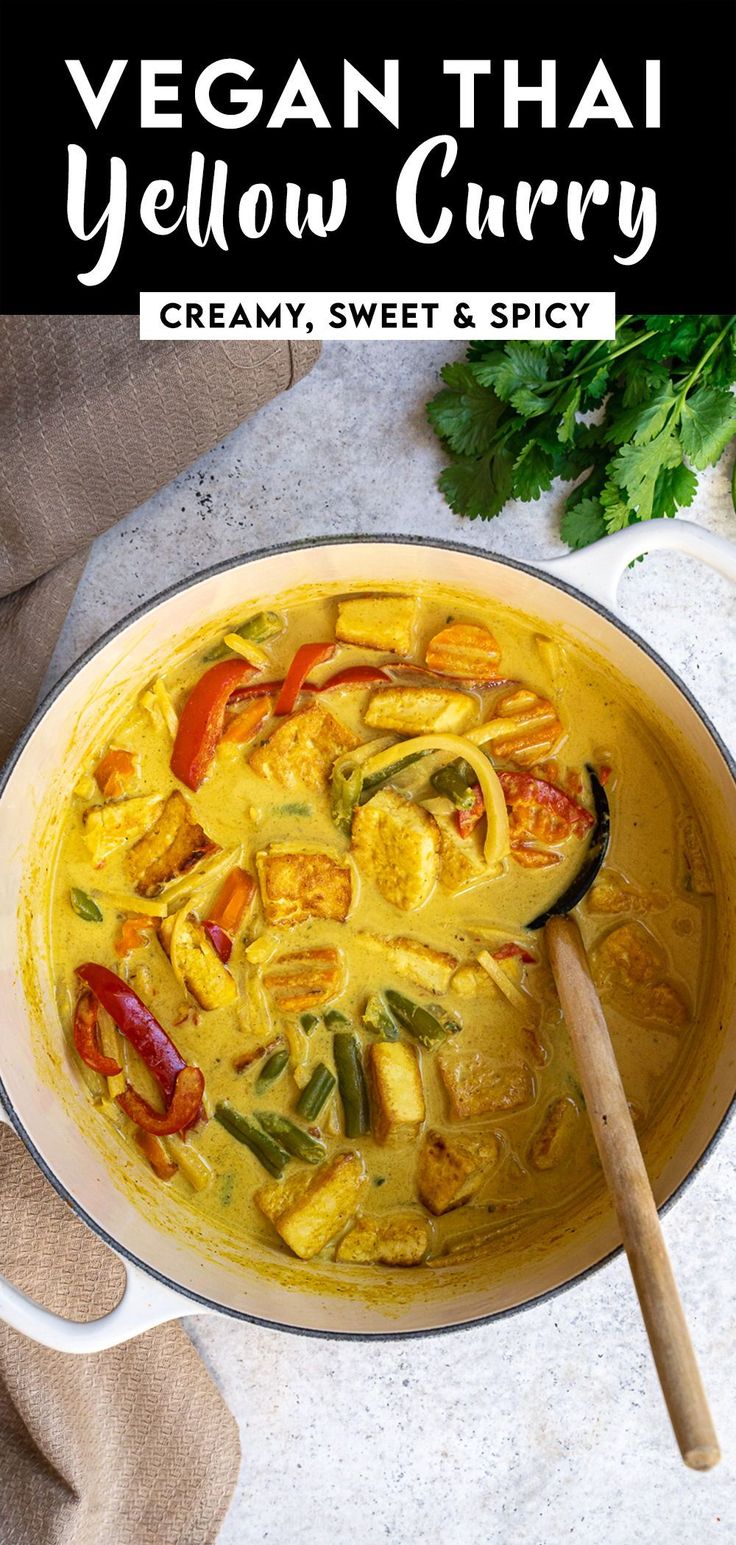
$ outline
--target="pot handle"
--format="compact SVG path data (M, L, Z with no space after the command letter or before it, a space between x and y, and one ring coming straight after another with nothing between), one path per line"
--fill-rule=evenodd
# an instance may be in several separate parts
M130 1262L123 1260L126 1276L126 1284L122 1297L114 1309L97 1320L86 1322L71 1321L44 1308L0 1275L0 1319L14 1329L51 1350L69 1353L96 1353L119 1345L157 1325L186 1316L214 1311L159 1282ZM13 1126L0 1103L0 1122Z
M680 551L705 563L736 583L736 544L709 531L692 522L678 519L657 519L647 523L641 523L611 534L583 549L557 558L534 561L534 566L582 591L587 596L613 611L617 609L617 590L622 574L632 561L646 553L661 549Z

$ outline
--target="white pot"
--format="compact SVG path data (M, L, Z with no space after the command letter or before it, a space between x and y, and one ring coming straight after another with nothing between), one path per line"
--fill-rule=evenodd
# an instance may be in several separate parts
M628 563L642 551L676 546L736 579L736 549L685 521L661 521L617 533L584 552L528 567L461 547L387 540L316 543L257 556L220 568L144 607L83 659L42 706L5 770L0 792L0 974L4 1031L0 1053L0 1099L10 1120L59 1194L124 1258L129 1278L126 1293L114 1312L91 1324L70 1323L42 1309L0 1278L0 1314L10 1325L52 1348L88 1352L111 1346L159 1322L194 1312L220 1312L310 1332L377 1335L414 1333L463 1324L509 1310L563 1286L606 1258L620 1244L614 1218L603 1200L578 1213L550 1219L523 1257L425 1271L423 1295L409 1294L407 1275L355 1268L338 1296L323 1265L289 1262L277 1253L233 1262L158 1185L135 1169L137 1184L147 1190L147 1204L136 1205L122 1179L121 1144L81 1094L75 1070L63 1051L49 965L47 928L29 885L38 863L39 839L49 854L71 776L112 708L117 693L145 684L191 629L228 612L277 604L278 596L304 584L325 583L339 587L442 581L522 610L584 641L645 696L673 739L717 839L721 862L717 956L721 967L711 1019L700 1027L698 1065L678 1106L648 1139L646 1156L659 1204L669 1199L698 1164L725 1118L736 1088L736 951L731 937L736 850L736 770L717 735L685 688L648 647L611 615L618 579Z

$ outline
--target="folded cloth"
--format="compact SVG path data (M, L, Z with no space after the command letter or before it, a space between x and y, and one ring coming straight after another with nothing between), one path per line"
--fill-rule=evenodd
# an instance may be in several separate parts
M251 413L301 378L316 360L321 345L310 342L141 342L136 317L0 316L0 636L5 650L0 698L0 762L4 759L30 713L90 542L230 432ZM45 576L39 592L28 589Z
M4 666L0 690L0 759L7 754L31 709L93 538L217 442L248 414L302 376L318 356L319 345L277 343L140 343L135 319L123 317L4 317L0 317L0 644ZM0 1324L0 1545L205 1545L216 1539L239 1472L237 1427L188 1337L176 1323L156 1328L122 1347L87 1357L52 1353ZM0 1271L45 1306L74 1320L97 1318L119 1301L124 1279L121 1261L62 1203L11 1129L0 1127Z

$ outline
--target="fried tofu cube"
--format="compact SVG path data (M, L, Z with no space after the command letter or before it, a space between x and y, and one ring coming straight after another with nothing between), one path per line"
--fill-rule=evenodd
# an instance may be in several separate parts
M327 850L284 844L271 844L255 856L263 908L267 922L273 926L286 927L300 923L311 917L344 921L348 914L352 900L353 875L349 861Z
M361 740L320 703L316 702L290 715L274 729L264 744L257 747L249 757L249 765L256 774L285 788L303 785L315 789L325 788L334 762L344 752L353 750Z
M439 831L433 816L421 806L408 802L392 789L380 790L369 802L355 810L352 823L352 851L361 872L373 880L384 898L405 912L420 907L428 898L436 881L438 866Z
M158 937L171 962L175 975L202 1008L209 1011L229 1005L236 1001L238 995L235 980L215 950L204 929L185 908L162 921Z
M380 956L383 962L388 968L429 992L438 994L447 991L453 973L458 963L455 957L409 937L386 938L382 936L365 933L357 936L361 949Z
M398 595L348 598L338 603L338 613L335 631L337 639L344 642L404 655L411 653L417 604L413 597Z
M452 1114L456 1119L465 1120L491 1113L501 1115L512 1113L531 1103L535 1094L535 1080L526 1063L501 1066L483 1051L465 1052L460 1047L446 1046L438 1053L437 1062L441 1078L447 1092Z
M541 1125L531 1140L528 1150L529 1161L535 1169L545 1171L557 1167L568 1155L571 1150L578 1126L579 1112L575 1102L570 1096L563 1096L554 1100L548 1105Z
M341 988L343 977L341 957L334 947L307 949L279 955L270 965L262 978L279 1012L293 1013L320 1008L336 996Z
M430 1231L427 1221L416 1215L406 1215L381 1218L360 1217L337 1246L335 1259L341 1262L361 1264L378 1263L391 1266L412 1266L420 1264L427 1254L430 1244Z
M364 715L365 723L373 728L395 731L405 735L419 735L433 731L447 733L461 734L477 716L478 706L474 699L465 692L447 688L399 686L382 688L373 694Z
M665 908L667 904L667 896L659 891L644 891L613 870L606 868L587 896L587 909L594 914L642 913Z
M345 1226L356 1210L367 1176L362 1157L356 1152L348 1151L340 1154L310 1173L299 1172L282 1182L264 1185L254 1196L256 1204L295 1255L306 1260L320 1252Z
M128 861L138 894L147 897L155 896L167 882L189 871L204 858L218 851L217 845L207 835L196 819L189 803L179 791L174 791L167 798L154 824L131 850Z
M632 920L615 928L596 945L593 954L593 972L602 992L618 991L629 1001L638 1016L676 1028L686 1023L689 1017L689 1009L680 992L667 975L667 959L664 949L643 924Z
M439 879L442 886L451 893L462 891L480 880L490 878L477 837L473 834L465 838L460 837L452 821L443 818L438 823L440 835L439 858Z
M98 868L118 849L139 838L149 829L151 823L162 804L161 795L134 797L91 806L83 813L84 841L90 852L94 865Z
M379 1144L406 1142L416 1137L425 1118L425 1102L420 1068L417 1054L413 1046L401 1041L379 1041L371 1044L366 1051L366 1065L370 1087L374 1137Z
M489 1172L497 1164L500 1154L500 1143L492 1133L481 1138L449 1137L434 1129L427 1133L420 1155L417 1182L420 1199L432 1214L441 1215L462 1205L475 1195Z

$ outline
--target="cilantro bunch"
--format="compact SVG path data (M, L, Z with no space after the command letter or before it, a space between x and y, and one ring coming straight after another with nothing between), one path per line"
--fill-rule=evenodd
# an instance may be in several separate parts
M626 315L618 321L614 341L564 343L557 341L509 342L502 348L487 342L472 342L465 362L446 365L441 373L445 386L428 405L428 417L452 457L438 483L453 511L471 518L494 518L510 499L534 500L558 478L581 479L566 498L560 533L571 548L579 548L635 522L674 514L692 502L697 486L696 471L716 463L736 431L736 316L688 314L684 315Z

